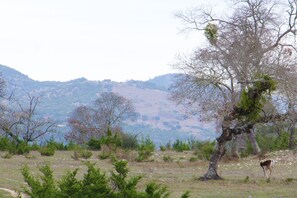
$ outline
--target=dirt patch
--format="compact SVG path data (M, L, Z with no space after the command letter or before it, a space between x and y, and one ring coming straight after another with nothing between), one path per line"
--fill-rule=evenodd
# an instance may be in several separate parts
M30 196L28 196L23 193L19 192L6 188L0 188L0 190L6 191L7 192L11 194L11 196L16 197L28 198Z

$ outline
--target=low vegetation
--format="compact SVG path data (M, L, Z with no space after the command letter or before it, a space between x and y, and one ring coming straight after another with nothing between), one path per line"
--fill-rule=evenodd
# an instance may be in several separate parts
M148 160L150 156L152 156L154 149L155 151L155 146L153 142L150 138L147 137L147 138L144 139L144 137L141 141L138 147L138 155L136 159L136 161L142 162L140 161L146 161Z
M136 186L143 176L135 176L128 178L128 174L127 161L120 160L113 163L115 171L111 171L109 178L99 168L95 168L94 164L88 162L84 163L87 167L87 172L84 174L82 179L77 178L78 169L75 170L64 175L61 180L55 181L52 170L49 165L45 165L39 168L39 170L43 175L39 177L34 177L27 166L22 167L22 174L29 188L25 188L25 192L32 197L45 197L52 198L57 197L64 198L71 197L75 198L88 197L100 197L121 198L125 197L134 198L165 198L170 196L166 186L151 182L145 185L145 191L139 191ZM189 197L189 192L187 192L182 195L183 198Z
M39 151L42 156L53 156L56 150L57 149L53 146L44 146L46 147L41 147L39 150Z
M208 161L215 147L215 141L200 141L192 139L186 141L178 140L160 147L160 152L149 137L137 139L135 135L118 135L111 132L106 136L99 139L92 139L85 144L76 144L72 142L65 144L57 142L51 139L41 144L27 144L21 143L17 144L5 137L0 138L1 157L7 164L24 156L28 163L39 164L37 169L28 165L22 167L23 179L18 177L18 191L23 191L22 179L26 182L25 192L33 197L69 197L69 192L74 197L81 197L83 192L87 197L96 197L94 192L99 192L98 196L107 194L111 197L190 197L198 194L202 197L212 196L219 196L201 183L199 188L192 186L197 182L195 176L201 176L207 168ZM267 185L281 185L289 192L281 192L289 198L294 191L290 186L296 184L297 180L294 175L288 174L283 177L279 171L277 176L268 180L264 179L256 158L252 154L251 144L247 143L247 149L241 152L242 159L224 160L221 173L226 180L220 183L230 189L245 188L244 185L254 186L259 184L263 188ZM267 153L282 152L278 150L288 149L289 133L283 132L277 135L258 132L256 137L260 146ZM286 166L292 173L291 165L297 162L290 157L289 161ZM7 184L0 182L1 186L13 186L14 181ZM246 190L247 192L238 196L253 194L251 191ZM128 160L133 170L128 172ZM66 168L76 160L76 165L70 165L71 169ZM279 154L271 154L277 160ZM86 168L78 168L82 162ZM261 196L260 190L253 195ZM106 168L113 164L113 170ZM52 162L44 165L44 161ZM40 171L41 175L37 175L36 171ZM101 177L100 182L94 180ZM295 150L285 152L292 152L294 156ZM57 164L62 167L57 170ZM182 183L176 185L176 180ZM200 190L207 190L202 194ZM53 179L55 174L58 179ZM2 176L2 178L8 178L8 176ZM220 185L215 183L212 185Z
M126 162L129 171L125 179L128 183L132 177L141 177L136 186L137 193L145 193L148 184L152 182L166 188L170 198L181 197L185 192L189 191L191 197L258 197L296 197L297 193L296 189L297 179L297 161L295 152L289 150L266 153L267 157L273 158L277 161L270 180L264 178L262 169L259 165L258 157L250 156L245 158L230 160L223 159L220 165L220 174L225 180L203 182L197 179L207 171L208 161L198 159L194 156L195 151L191 151L177 152L170 149L165 151L154 151L151 157L152 160L145 162L138 162L134 160L137 155L137 151L130 151L134 158ZM53 156L42 156L36 151L31 151L30 155L35 157L28 158L23 155L15 155L8 159L0 159L2 164L0 168L0 187L18 191L24 191L24 188L31 192L31 186L24 182L24 178L20 170L27 166L29 173L35 181L39 181L40 185L44 184L43 179L44 175L40 170L43 166L48 166L52 173L53 182L55 187L60 191L59 186L63 179L75 171L75 184L84 181L85 175L89 174L88 162L93 166L95 170L99 169L101 174L105 175L109 188L111 184L111 172L117 173L114 164L119 160L109 159L101 160L97 157L102 151L91 151L93 155L88 160L81 158L77 160L72 159L73 151L57 151ZM192 157L197 159L190 162ZM5 153L1 151L1 156Z
M55 151L74 151L73 159L77 159L82 158L87 159L92 156L91 151L102 151L99 157L102 159L110 158L112 156L117 156L119 152L124 153L131 151L137 151L138 156L134 159L139 162L151 160L152 153L156 150L156 146L149 137L138 139L134 134L113 134L110 130L107 135L98 139L91 138L86 144L77 144L73 142L65 143L56 142L55 140L51 139L43 143L39 144L36 143L30 144L23 142L17 143L7 137L0 137L0 151L7 151L9 154L2 155L2 158L7 158L14 155L25 155L32 151L38 150L41 155L48 156L54 155ZM209 160L214 150L215 145L215 141L202 141L191 139L185 141L177 139L174 143L168 143L164 146L162 145L159 147L160 151L172 150L177 152L194 151L193 154L192 160L197 159L204 159ZM290 134L284 130L279 133L280 134L263 132L260 131L256 133L256 139L263 153L281 150L289 149L289 142ZM241 151L240 156L243 157L247 157L253 154L252 146L248 139L246 139L246 149Z

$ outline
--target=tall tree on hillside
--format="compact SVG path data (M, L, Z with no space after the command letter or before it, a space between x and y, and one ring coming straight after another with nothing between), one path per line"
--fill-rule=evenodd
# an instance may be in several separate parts
M268 92L275 89L275 80L279 85L280 89L287 81L285 77L279 75L279 71L290 70L290 73L295 75L285 75L296 82L296 69L292 67L297 65L296 58L296 49L293 44L296 33L296 26L297 16L296 1L289 0L286 5L266 0L235 0L234 13L227 17L215 17L211 11L196 9L183 13L176 14L186 25L185 30L194 30L203 31L208 41L207 45L198 49L190 56L180 56L178 61L174 67L186 74L181 76L173 88L172 98L177 101L193 108L195 104L199 103L199 109L203 110L205 115L221 120L221 126L222 134L217 139L217 144L216 149L210 161L209 169L201 179L218 179L222 178L217 174L218 163L225 152L225 146L226 142L231 140L238 134L245 133L249 134L255 123L262 121L267 121L274 116L268 115L263 111L263 106L265 101L263 96ZM289 65L286 60L291 60Z
M80 106L75 109L72 113L71 117L68 119L68 123L71 129L71 131L67 134L66 138L70 140L76 141L78 143L84 143L91 138L99 138L103 136L107 135L108 129L115 131L121 132L121 127L123 122L129 119L133 119L135 116L135 112L134 107L131 101L116 93L110 92L103 92L98 99L94 102L92 106Z

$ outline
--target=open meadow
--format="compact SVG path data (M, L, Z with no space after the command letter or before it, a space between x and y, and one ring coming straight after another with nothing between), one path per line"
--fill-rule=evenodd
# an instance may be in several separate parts
M200 160L195 161L190 159L195 155L190 151L185 152L165 151L155 151L149 162L137 162L132 160L135 153L125 154L128 159L129 176L142 175L143 177L138 186L142 190L147 182L154 181L157 183L166 185L170 193L170 197L180 197L183 192L190 191L190 197L289 197L297 197L297 155L290 151L279 151L267 154L277 161L270 180L263 178L263 172L256 157L249 157L231 161L223 160L220 164L219 173L225 180L203 182L197 179L206 172L208 165L208 161ZM39 155L39 152L30 152L30 159L22 155L16 155L9 159L0 158L0 197L14 197L2 189L3 188L21 192L26 184L21 173L21 169L24 165L28 165L33 174L40 174L37 168L46 163L48 163L54 172L55 178L59 179L65 174L67 170L73 170L79 168L78 177L81 177L85 172L87 168L83 163L84 160L76 160L72 158L73 151L56 151L55 155L47 157ZM108 175L113 168L111 160L107 159L103 160L98 158L100 151L93 151L93 156L86 161L96 162L96 167L98 167ZM6 153L2 152L2 156Z

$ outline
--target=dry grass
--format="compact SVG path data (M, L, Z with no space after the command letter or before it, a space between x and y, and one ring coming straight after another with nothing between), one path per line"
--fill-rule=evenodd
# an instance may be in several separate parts
M10 193L3 190L0 190L0 197L3 198L12 198L13 197Z
M270 180L263 178L263 173L257 158L251 157L246 158L235 161L226 161L221 163L219 169L219 174L225 179L220 181L210 181L204 182L197 180L198 177L203 175L207 169L208 165L208 161L200 161L190 162L190 158L194 156L192 152L183 152L179 153L170 151L163 152L159 151L154 153L151 162L136 162L132 160L136 153L125 153L122 151L116 154L128 159L129 163L130 175L144 175L138 188L143 188L147 182L153 181L167 185L172 197L179 197L184 192L188 190L191 192L191 197L297 197L297 169L296 165L297 161L297 155L290 151L281 151L268 154L277 161L272 176ZM24 156L14 156L9 159L0 158L0 187L7 188L18 191L20 191L25 184L20 170L26 163L34 173L38 173L37 168L44 163L49 163L54 171L55 177L60 178L68 170L73 170L79 167L79 177L85 172L86 168L80 160L75 160L70 157L74 152L57 151L54 156L46 157L42 156L37 152L31 152L32 158L27 158ZM112 169L111 162L109 159L103 160L98 159L100 152L93 152L92 156L88 161L96 162L96 166L100 167L104 172L109 173ZM164 162L163 156L170 156L174 162Z

